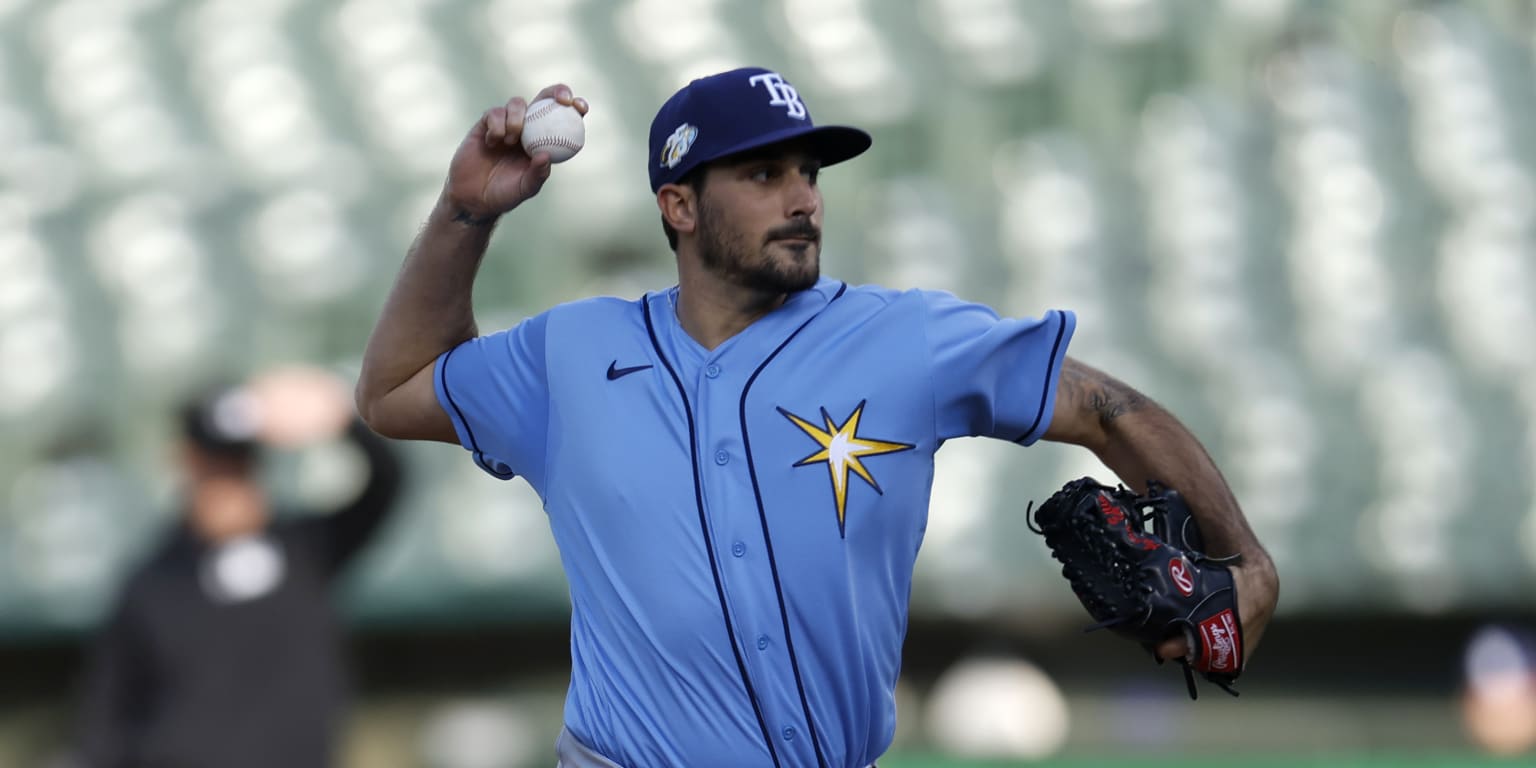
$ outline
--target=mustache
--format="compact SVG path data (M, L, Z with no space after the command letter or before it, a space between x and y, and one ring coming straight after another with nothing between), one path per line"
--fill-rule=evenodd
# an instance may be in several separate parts
M794 222L772 230L767 233L765 240L769 242L784 239L804 239L813 242L819 242L820 236L820 229L808 221L803 220Z

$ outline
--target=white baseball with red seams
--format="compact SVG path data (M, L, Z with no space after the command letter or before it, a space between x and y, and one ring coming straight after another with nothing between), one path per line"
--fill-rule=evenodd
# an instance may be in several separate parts
M545 98L531 103L526 110L521 138L522 147L531 156L539 152L546 152L554 163L564 162L574 156L584 145L585 129L581 113L572 106L561 104L553 99Z

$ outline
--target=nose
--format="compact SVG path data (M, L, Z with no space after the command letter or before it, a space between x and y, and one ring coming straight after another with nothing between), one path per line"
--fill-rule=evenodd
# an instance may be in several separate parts
M796 171L791 174L787 185L786 198L786 213L789 218L804 217L811 217L816 213L819 206L820 196L817 189L810 176L802 172Z

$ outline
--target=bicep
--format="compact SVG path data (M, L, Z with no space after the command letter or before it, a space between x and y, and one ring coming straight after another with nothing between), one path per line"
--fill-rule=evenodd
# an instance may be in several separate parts
M439 400L434 379L436 365L435 361L417 372L403 384L380 397L370 407L365 419L370 428L381 435L396 439L427 440L456 444L460 443L452 422Z
M1134 388L1103 372L1068 356L1065 360L1060 376L1051 422L1042 439L1050 441L1075 444L1098 450L1107 443L1111 424L1124 415L1150 407L1154 404Z

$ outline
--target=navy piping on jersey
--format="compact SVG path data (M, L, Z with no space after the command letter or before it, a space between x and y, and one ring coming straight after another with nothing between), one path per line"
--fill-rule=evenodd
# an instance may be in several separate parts
M807 320L787 337L773 352L768 355L748 379L743 389L739 407L743 445L765 544L765 550L769 563L782 620L786 644L798 693L819 766L823 768L827 765L811 711L794 647L785 599L776 563L763 500L753 458L748 431L746 406L749 392L758 377L785 347L811 322L819 317L820 312ZM843 295L848 286L845 282L828 303L835 301Z
M1051 392L1051 382L1055 377L1055 372L1058 352L1067 326L1066 315L1057 310L1058 328L1052 348L1044 385L1037 414L1033 422L1020 437L1016 438L1014 442L1021 443L1033 433L1043 420L1047 403Z
M682 383L659 343L650 314L649 292L640 301L647 331L656 354L675 384L687 417L695 496L701 530L730 644L745 688L761 730L766 745L776 768L781 765L771 736L749 676L741 651L738 645L730 612L726 599L716 556L711 540L702 493L696 427L690 404Z
M446 374L448 365L453 353L467 341L455 347L446 353L437 372L440 386L458 418L459 423L463 425L476 464L486 471L499 479L507 480L513 477L515 473L509 470L499 470L489 462L479 448L471 427L452 395L447 382Z

